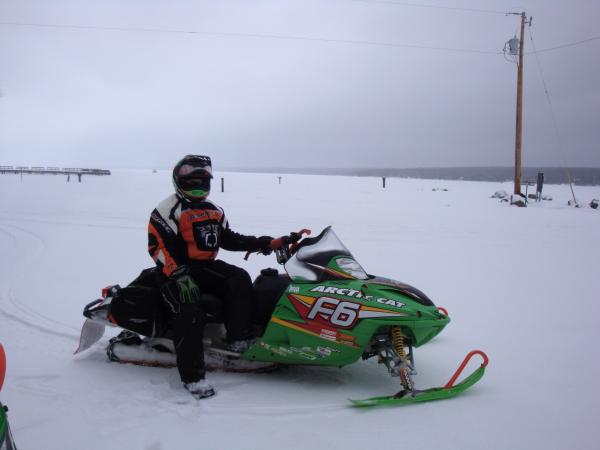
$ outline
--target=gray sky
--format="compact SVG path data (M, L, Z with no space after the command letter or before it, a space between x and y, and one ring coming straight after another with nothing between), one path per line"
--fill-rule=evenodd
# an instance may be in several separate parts
M513 165L517 65L506 61L501 52L505 42L517 32L520 18L490 11L525 11L534 17L531 31L538 51L595 37L587 43L538 53L563 145L559 144L534 53L525 56L524 166L562 165L600 167L600 2L594 0L468 1L415 0L400 3L341 0L233 0L194 1L120 0L89 1L1 0L0 9L0 165L131 167L170 167L185 153L211 154L215 167L415 167ZM526 51L532 51L531 39L526 33ZM477 12L454 8L486 10Z

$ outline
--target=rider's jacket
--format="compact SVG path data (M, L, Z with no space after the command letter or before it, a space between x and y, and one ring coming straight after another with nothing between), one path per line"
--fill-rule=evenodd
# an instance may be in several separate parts
M230 229L226 218L223 209L207 199L193 204L173 194L161 202L152 212L148 227L148 251L158 266L167 277L181 265L207 264L215 259L220 248L236 251L257 251L260 247L257 236L245 236L234 232Z

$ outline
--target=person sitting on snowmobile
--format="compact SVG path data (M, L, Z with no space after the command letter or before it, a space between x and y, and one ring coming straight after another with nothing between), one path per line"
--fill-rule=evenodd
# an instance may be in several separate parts
M272 237L268 236L255 237L238 234L231 230L222 208L208 200L212 175L211 159L207 156L187 155L174 166L172 177L175 192L163 201L152 211L148 228L148 250L161 273L162 295L169 309L173 328L177 367L185 388L198 398L210 397L216 392L205 379L204 355L202 342L205 319L199 293L208 293L218 296L223 303L223 315L229 344L227 350L242 353L254 343L256 338L251 321L255 308L251 278L244 269L216 259L219 249L270 253Z

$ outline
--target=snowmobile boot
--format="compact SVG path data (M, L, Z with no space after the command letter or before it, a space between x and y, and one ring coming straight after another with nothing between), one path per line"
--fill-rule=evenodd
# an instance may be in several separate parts
M184 383L185 389L192 394L195 398L200 399L207 398L215 395L215 390L205 379L200 380L195 382L188 383Z

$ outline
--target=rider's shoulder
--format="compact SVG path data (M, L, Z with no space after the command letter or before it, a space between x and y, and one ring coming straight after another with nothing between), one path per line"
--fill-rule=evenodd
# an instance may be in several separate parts
M178 194L172 194L165 198L160 201L159 205L174 205L179 202L181 202L181 199L176 195Z
M171 208L181 202L180 198L175 194L171 194L160 202L157 207L157 209L162 210L166 209Z

